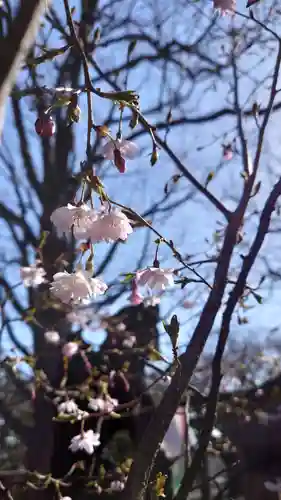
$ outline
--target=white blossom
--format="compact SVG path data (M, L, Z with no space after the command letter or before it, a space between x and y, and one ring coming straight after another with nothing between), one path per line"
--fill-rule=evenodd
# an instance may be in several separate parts
M20 272L21 280L22 280L25 287L31 287L35 288L42 284L42 283L46 282L46 277L45 279L46 271L43 269L44 268L36 263L26 267L21 267Z
M56 229L59 236L66 235L70 233L73 229L73 234L76 239L88 239L88 232L93 222L97 218L97 213L95 210L91 209L85 204L78 207L70 204L66 205L68 206L63 206L56 209L52 214L50 218Z
M75 415L77 414L79 409L78 406L75 401L71 399L72 400L65 401L59 404L58 409L58 413L61 414L70 414Z
M72 311L67 314L67 320L71 322L73 325L77 325L85 329L91 324L91 329L92 328L98 327L100 323L100 321L93 307L86 307L88 308L82 307L76 307L72 309ZM94 323L93 327L92 323Z
M136 275L136 279L137 283L141 286L148 286L152 290L157 290L155 291L164 290L168 286L174 285L173 272L175 270L170 268L164 269L153 267L149 267L146 269L137 271Z
M52 344L56 345L60 343L60 336L58 332L54 330L49 330L44 333L44 337L46 341L47 342L51 344Z
M119 240L125 241L129 235L133 232L130 222L126 215L120 210L116 208L103 208L98 214L97 218L93 222L89 230L89 237L93 243L103 241L109 242L113 242Z
M120 491L124 490L125 486L125 481L115 480L110 483L110 490L113 491Z
M99 398L100 397L96 398L90 398L89 401L88 405L89 409L94 410L92 411L107 413L111 413L118 404L118 400L110 397L105 398L107 399Z
M116 323L115 328L116 332L122 332L126 331L126 326L124 322L121 322L117 324Z
M63 356L70 358L74 356L79 350L79 347L77 343L73 342L68 342L63 346L62 351Z
M62 402L58 406L58 414L61 416L71 416L75 417L76 420L81 420L89 415L89 413L80 409L74 400L70 400Z
M106 158L110 160L114 160L114 150L117 149L119 150L122 157L124 158L133 159L139 155L139 148L134 142L123 139L118 139L115 141L110 140L102 146L101 150L101 154Z
M92 278L89 272L81 270L79 270L71 274L66 271L57 273L53 276L53 281L50 286L50 290L54 296L64 303L68 304L72 302L74 303L81 302L104 293L107 289L107 285L103 281L98 278Z
M222 437L222 433L219 429L214 427L211 433L211 436L215 439L220 439Z
M86 431L81 434L75 436L71 439L71 443L69 447L69 448L72 452L76 452L80 450L84 450L86 453L91 454L94 452L94 448L100 446L100 434L98 433L94 433L91 429L87 431Z
M130 336L124 339L122 343L123 347L130 348L131 348L135 345L136 341L136 337L133 335Z

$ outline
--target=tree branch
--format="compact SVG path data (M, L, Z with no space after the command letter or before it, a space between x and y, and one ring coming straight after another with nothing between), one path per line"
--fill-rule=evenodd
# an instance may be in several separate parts
M4 121L4 113L6 100L9 95L16 78L18 70L23 59L26 55L35 39L40 22L41 16L46 9L49 2L48 0L30 0L27 2L22 2L20 8L16 17L13 21L7 36L0 41L1 72L0 77L0 136L1 138Z

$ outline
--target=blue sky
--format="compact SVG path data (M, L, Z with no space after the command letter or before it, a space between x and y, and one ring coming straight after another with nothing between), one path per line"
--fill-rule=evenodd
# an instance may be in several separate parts
M186 125L172 129L168 136L168 144L193 174L203 183L211 170L217 173L209 187L214 194L232 208L235 204L231 198L239 196L242 187L240 154L228 163L222 162L222 143L230 141L234 138L235 119L227 117L204 125ZM151 168L149 163L150 141L147 134L135 139L142 149L141 157L128 163L127 173L123 176L118 174L111 164L105 163L103 169L107 169L105 183L108 194L115 200L130 206L138 212L143 212L155 201L162 198L165 184L177 170L162 150L156 167ZM211 240L214 232L223 221L219 213L199 194L171 214L159 214L154 221L155 228L174 241L178 249L184 254L204 256L205 252L212 253L206 239ZM161 95L190 95L181 105L173 109L173 118L197 116L232 104L231 83L232 74L228 69L223 74L223 80L214 85L213 79L202 79L193 90L190 81L173 68L168 69L168 84ZM256 100L264 106L268 95L267 80L256 90L256 80L261 80L272 71L277 46L270 51L261 41L257 51L248 50L247 55L242 57L240 69L244 72L240 85L241 103L249 106ZM204 29L213 15L211 2L198 1L183 9L181 2L173 14L173 19L166 22L164 33L166 41L178 37L181 43L191 44ZM180 343L185 343L191 335L207 293L205 286L201 285L192 285L163 297L161 310L164 316L168 311L177 314L182 325ZM279 171L280 158L279 137L279 112L269 122L258 180L262 180L262 190L252 203L252 208L261 206ZM248 311L249 325L239 326L233 321L233 336L243 339L253 332L261 341L270 328L278 325L280 293L278 287L264 304ZM143 113L158 100L162 74L158 65L145 63L131 70L128 81L128 89L140 89L141 106ZM104 274L105 281L117 278L122 273L134 270L140 246L147 236L147 230L139 230L130 237L126 245L121 245L116 257ZM233 19L226 17L218 21L217 38L202 47L204 53L223 62L229 49L229 41L226 34L230 27L241 28L242 19L237 16ZM4 138L12 153L12 161L16 163L22 191L27 194L27 184L22 175L19 153L19 143L14 131L11 114L8 107L4 133ZM127 45L116 43L114 50L101 48L97 51L96 58L103 71L121 63L126 56ZM31 109L29 99L21 99L28 130L32 141L32 153L37 162L38 174L42 173L40 143L33 131L35 116ZM85 158L86 126L85 98L81 97L80 105L82 110L82 120L76 127L75 169L79 168L79 163ZM130 26L129 30L134 33L139 29L156 37L156 33L151 33L150 24L152 11L148 3L139 1L135 5L134 16L143 27ZM273 267L279 267L279 235L270 235L263 250L270 258ZM245 120L250 153L254 155L257 132L254 120ZM95 97L94 102L94 114L96 123L101 123L106 115L107 103ZM190 193L191 189L187 180L181 179L170 199L174 201ZM9 206L14 207L15 202L4 173L0 196ZM159 255L162 266L178 267L169 250L161 245ZM41 70L45 84L51 85L53 80L52 63L45 63ZM164 18L173 8L168 0L160 0L159 5L159 16ZM108 248L108 244L99 244L96 251L96 266L101 262ZM193 309L184 309L175 305L184 296L196 303ZM256 223L249 221L243 251L247 250ZM29 344L31 340L26 327L20 326L16 331L21 340ZM145 264L152 264L155 246L153 242L155 238L152 234ZM264 1L254 8L255 15L262 16L267 11L269 2ZM264 268L259 260L251 277L253 283L257 282ZM14 284L19 280L18 268L14 266L8 270L8 276ZM153 53L153 49L141 42L136 48L136 53ZM101 334L87 332L86 337L96 343L101 339ZM105 34L105 39L118 38L121 32L116 28L114 32ZM155 114L148 118L153 122L164 119L165 113ZM125 296L113 305L112 312L116 310L127 301ZM164 335L163 346L167 355L169 347L169 339ZM245 1L240 0L237 8L246 14ZM211 281L212 272L203 268L203 275ZM11 255L12 251L9 242L5 241L4 250ZM183 65L186 57L194 57L194 68L198 62L194 56L181 55ZM124 125L124 136L130 135L130 129ZM0 230L3 238L6 233L1 221ZM52 46L58 46L60 42L53 37ZM234 258L234 267L240 263L239 257ZM268 293L266 289L260 293L266 298ZM63 17L63 10L58 6L58 13ZM26 216L35 225L30 213ZM219 326L220 314L214 326ZM122 18L122 12L118 12L117 19ZM109 85L105 84L101 87L106 91ZM23 297L25 292L22 288L19 292ZM116 132L117 128L112 127L112 133ZM191 30L191 19L195 29ZM242 251L238 247L237 254Z

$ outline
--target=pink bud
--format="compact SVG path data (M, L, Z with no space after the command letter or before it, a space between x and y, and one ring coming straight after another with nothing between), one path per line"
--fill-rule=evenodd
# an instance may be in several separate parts
M125 159L122 156L119 149L115 148L114 151L114 163L120 173L125 173L126 169Z
M42 137L49 137L53 136L56 130L56 125L51 116L47 115L48 114L44 114L38 118L35 123L35 130L38 135Z
M223 145L223 156L224 160L228 161L232 159L233 157L233 152L232 145L230 144L226 144L228 145Z
M63 346L62 351L63 355L68 358L70 358L74 356L77 353L79 348L77 343L73 342L69 342Z

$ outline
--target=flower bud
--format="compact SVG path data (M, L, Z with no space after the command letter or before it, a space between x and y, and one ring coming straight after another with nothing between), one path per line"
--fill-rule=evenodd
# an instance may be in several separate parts
M129 124L130 128L134 129L138 124L139 120L139 116L137 112L133 111L132 116L132 117Z
M71 102L68 107L68 119L70 123L74 123L72 122L78 123L80 119L81 114L81 110L79 106L78 105L74 106L73 106Z
M153 166L157 163L158 159L158 152L156 148L154 148L152 153L150 162L151 166Z
M104 137L108 136L109 132L109 130L107 126L105 125L99 125L95 127L96 132L102 137Z
M35 123L35 130L38 135L42 137L49 137L53 136L56 130L56 125L51 116L46 114L44 114L37 119Z
M69 342L65 344L62 349L63 356L64 356L67 358L71 358L78 352L79 348L78 344L74 342Z

